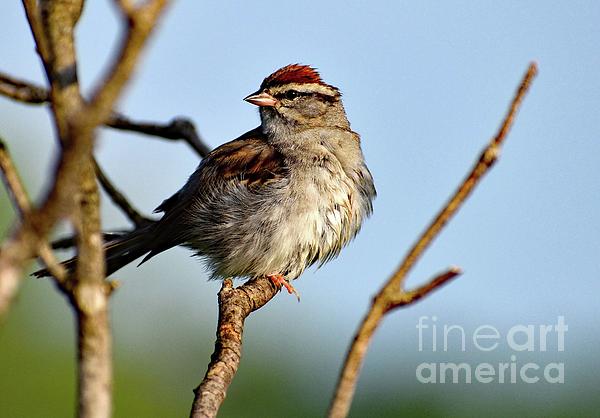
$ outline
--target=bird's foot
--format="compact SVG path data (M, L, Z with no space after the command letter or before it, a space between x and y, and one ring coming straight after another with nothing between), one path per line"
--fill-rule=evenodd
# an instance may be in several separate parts
M285 287L289 294L294 294L297 298L299 302L300 300L300 296L297 290L287 281L283 275L279 274L270 274L272 275L267 275L267 277L279 290L283 287Z

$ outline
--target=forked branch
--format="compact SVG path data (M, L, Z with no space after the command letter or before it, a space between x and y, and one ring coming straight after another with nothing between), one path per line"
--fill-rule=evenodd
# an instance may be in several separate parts
M386 313L395 308L415 303L461 273L458 268L452 268L415 290L404 290L404 283L408 273L447 223L457 212L482 178L496 162L502 145L513 123L517 112L537 72L537 64L531 63L518 88L498 132L490 141L471 170L453 195L411 248L398 268L376 295L352 342L345 359L337 384L335 393L330 406L329 417L338 418L347 416L354 394L360 370L369 345L375 331Z
M0 77L0 93L17 100L32 103L49 102L61 146L52 183L39 208L29 208L22 195L15 199L15 204L23 213L23 218L9 238L2 245L0 252L0 289L8 289L8 296L14 295L25 265L35 254L44 252L45 238L60 218L69 218L77 231L78 260L75 272L66 283L65 291L75 311L78 329L78 417L103 417L111 416L112 394L112 353L107 299L113 287L105 281L103 253L100 225L98 192L92 159L96 128L110 117L112 109L124 86L129 79L147 40L167 4L167 0L149 0L131 10L126 20L127 30L120 47L118 55L88 102L82 99L77 78L77 64L74 39L75 27L83 8L83 0L22 0L50 86L45 97L43 90L8 77ZM6 181L13 193L18 190L18 184Z

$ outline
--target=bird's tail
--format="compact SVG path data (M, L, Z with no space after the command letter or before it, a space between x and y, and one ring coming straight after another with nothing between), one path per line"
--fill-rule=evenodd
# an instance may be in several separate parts
M154 223L149 225L139 228L131 232L123 234L106 242L104 246L106 263L106 275L108 276L121 268L154 249L155 247L153 240L153 231ZM77 256L60 263L70 272L74 271L77 263ZM31 274L39 278L44 277L51 276L51 273L46 268Z

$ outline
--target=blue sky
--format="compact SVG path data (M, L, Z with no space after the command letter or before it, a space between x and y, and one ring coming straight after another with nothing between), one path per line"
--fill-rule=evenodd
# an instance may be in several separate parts
M268 1L176 2L161 25L118 109L137 119L165 121L177 115L189 116L213 148L258 125L257 109L242 101L271 71L294 61L318 67L325 81L341 88L352 128L361 134L364 152L379 190L374 213L355 242L337 259L319 270L306 272L295 284L303 296L300 305L283 293L249 323L247 354L266 340L293 357L315 359L315 352L304 353L307 337L327 341L318 353L330 375L325 382L330 386L346 346L371 297L397 265L406 250L463 177L488 139L494 134L521 77L531 59L539 63L539 74L510 135L497 165L411 274L409 283L415 285L454 263L464 268L465 275L416 306L391 314L377 335L362 379L375 387L382 376L394 381L394 373L404 368L398 353L427 362L427 354L417 353L415 324L420 315L437 315L440 322L471 327L486 324L505 329L516 324L551 324L562 314L569 326L563 359L574 374L565 387L543 389L569 392L590 383L588 360L600 341L598 322L600 206L599 180L600 38L600 4L596 2L491 1L415 2L397 1L297 3ZM130 267L117 273L125 284L113 301L115 330L124 348L144 350L155 331L143 324L149 319L166 332L174 323L192 333L200 323L206 339L212 340L216 283L207 283L201 265L182 249L170 251L139 268ZM108 173L137 205L147 213L182 185L199 161L184 144L174 144L129 134L101 130L96 154ZM35 196L43 188L52 157L51 128L45 111L1 100L0 134L8 141ZM104 71L119 38L117 17L109 2L89 2L79 26L80 79L87 93ZM4 6L0 21L4 38L0 41L1 70L40 83L43 78L18 1ZM104 200L107 228L125 225L125 219Z

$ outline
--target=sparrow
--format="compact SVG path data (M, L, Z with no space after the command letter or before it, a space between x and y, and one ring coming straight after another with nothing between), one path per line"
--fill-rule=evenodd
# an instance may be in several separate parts
M297 293L291 283L308 267L315 264L321 265L337 256L343 247L357 235L363 222L372 212L372 202L376 195L372 176L365 163L358 134L352 130L343 106L339 89L324 82L316 69L306 65L290 64L276 71L264 79L259 89L243 99L259 108L260 126L215 149L205 157L183 187L157 207L155 212L163 212L162 218L107 242L105 246L107 276L144 255L141 264L166 250L179 245L189 248L205 261L212 279L268 277L278 288L285 287L289 293ZM63 263L71 270L75 268L76 257ZM33 273L39 277L49 275L47 269Z

